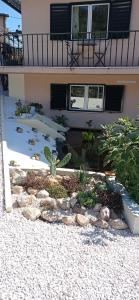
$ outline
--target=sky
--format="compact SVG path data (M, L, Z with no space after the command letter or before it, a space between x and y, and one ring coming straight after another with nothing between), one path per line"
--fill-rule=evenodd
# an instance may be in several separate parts
M0 13L4 13L9 14L9 18L7 18L7 27L10 31L14 31L14 30L18 29L18 25L20 25L20 30L21 28L21 14L18 13L7 5L0 0Z

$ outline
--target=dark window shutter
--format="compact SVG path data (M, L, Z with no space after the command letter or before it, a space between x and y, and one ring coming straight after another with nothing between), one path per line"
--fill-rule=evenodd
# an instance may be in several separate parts
M132 0L112 0L110 5L110 9L109 26L109 38L127 38L129 37L130 23L131 16ZM115 33L111 31L115 31L118 32L119 30L119 33Z
M71 35L71 6L70 4L66 4L62 3L64 4L54 4L50 5L50 24L51 40L61 40L70 39Z
M112 86L106 86L105 103L105 109L106 111L121 112L122 106L122 100L124 92L124 86L120 85L122 86L110 85Z
M60 110L66 110L67 106L67 85L65 84L51 84L51 109Z

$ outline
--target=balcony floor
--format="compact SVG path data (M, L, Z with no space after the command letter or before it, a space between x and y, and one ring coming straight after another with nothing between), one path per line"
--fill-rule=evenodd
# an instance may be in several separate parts
M37 66L39 67L33 66L0 66L0 74L27 74L31 73L58 74L80 74L89 75L93 74L102 75L139 75L139 66L137 67L94 67L90 68L84 67L76 67L72 68L66 67L47 67Z

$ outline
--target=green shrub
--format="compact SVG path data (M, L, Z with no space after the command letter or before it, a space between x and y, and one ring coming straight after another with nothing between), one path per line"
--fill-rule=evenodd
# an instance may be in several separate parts
M93 208L97 202L97 194L93 191L94 192L90 191L86 191L88 192L79 192L77 196L78 202L81 206L84 206L89 208Z
M135 201L139 203L139 129L135 122L127 118L120 118L118 121L111 124L103 127L103 135L101 139L100 146L100 152L106 154L105 159L104 166L110 164L113 170L115 171L117 179L123 184L129 193L135 200Z
M49 192L50 197L57 199L62 198L66 198L68 195L66 189L65 190L64 186L60 185L55 185L53 186L52 186L48 188L47 189L48 193Z

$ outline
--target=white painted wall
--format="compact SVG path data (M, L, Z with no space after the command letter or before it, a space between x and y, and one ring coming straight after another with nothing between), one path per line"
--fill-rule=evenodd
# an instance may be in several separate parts
M9 96L19 99L20 98L21 100L25 100L25 96L24 83L24 75L22 74L10 74L8 75L9 83Z

